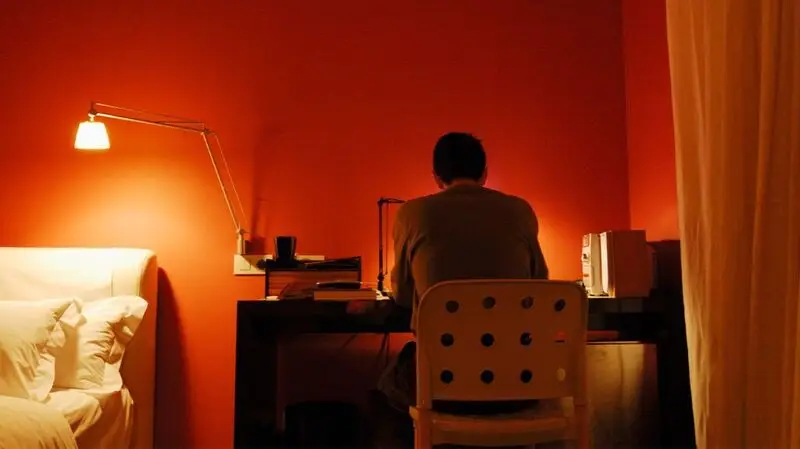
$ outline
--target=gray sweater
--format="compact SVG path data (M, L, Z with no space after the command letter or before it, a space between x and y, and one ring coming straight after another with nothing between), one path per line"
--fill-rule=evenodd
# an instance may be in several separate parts
M395 256L391 279L395 301L400 305L416 309L419 299L428 288L441 281L461 279L548 279L548 269L538 241L538 221L532 208L524 199L473 184L460 184L434 194L409 201L397 210L393 232Z

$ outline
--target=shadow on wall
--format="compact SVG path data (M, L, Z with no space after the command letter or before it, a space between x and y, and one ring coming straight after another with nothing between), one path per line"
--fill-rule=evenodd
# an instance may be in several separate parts
M259 233L259 224L260 226L263 211L266 207L267 201L263 198L259 196L255 196L251 213L250 229L247 230L251 233L247 237L249 240L247 252L251 254L267 254L267 242L265 237Z
M266 215L270 209L270 201L264 194L263 190L267 181L277 177L277 182L269 182L269 197L274 199L283 197L283 189L292 188L291 184L287 186L284 182L280 182L280 176L276 176L274 171L265 173L265 167L272 167L270 153L264 149L275 147L276 140L286 133L284 129L276 125L268 125L261 131L257 146L252 151L253 158L251 164L253 181L251 194L253 203L249 211L250 241L249 250L251 254L268 254L270 242L267 237L273 233Z
M664 240L662 241L648 242L655 250L657 262L657 271L658 289L669 294L682 294L681 262L680 247L680 240Z
M190 417L188 377L186 371L186 358L178 315L176 299L170 282L164 269L158 268L158 294L156 384L156 390L154 434L154 447L178 447L182 445L194 446L191 436L196 433L186 424L193 422Z
M676 240L650 242L656 253L658 288L655 293L664 300L665 333L659 346L658 355L658 372L661 407L661 415L662 442L664 447L673 448L696 448L689 373L688 354L682 285L681 256L680 241Z

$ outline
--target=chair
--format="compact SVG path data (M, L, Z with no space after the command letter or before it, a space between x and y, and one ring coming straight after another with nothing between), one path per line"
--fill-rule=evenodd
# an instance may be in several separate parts
M478 446L521 446L568 439L582 449L589 446L585 364L588 304L584 290L572 282L529 280L465 280L442 282L430 288L421 298L416 315L417 350L417 406L409 408L415 427L415 448L421 449L443 444ZM535 408L512 414L488 416L452 415L433 411L433 401L496 401L545 399ZM546 407L570 396L573 400L573 414L565 413L560 406Z

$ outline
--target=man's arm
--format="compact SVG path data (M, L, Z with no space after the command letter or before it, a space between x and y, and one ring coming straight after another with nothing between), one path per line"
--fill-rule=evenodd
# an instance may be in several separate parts
M538 232L539 228L538 224L538 220L531 206L528 203L527 208L530 214L529 218L528 235L528 240L530 245L531 257L531 273L532 279L549 279L549 272L538 238Z
M395 259L391 275L392 291L395 302L399 305L410 309L413 308L414 294L415 289L411 273L409 250L409 242L410 234L407 221L405 217L405 204L397 210L393 230L394 249Z
M545 260L544 256L537 238L534 242L534 248L532 248L533 254L531 263L532 265L532 279L549 279L549 270Z

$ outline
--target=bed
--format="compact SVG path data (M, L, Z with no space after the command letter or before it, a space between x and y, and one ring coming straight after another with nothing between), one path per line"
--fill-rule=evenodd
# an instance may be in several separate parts
M157 298L157 266L155 254L150 250L127 248L22 248L0 247L0 448L18 447L51 449L72 448L86 449L117 448L151 449L153 445ZM36 353L38 357L16 357L25 351Z

